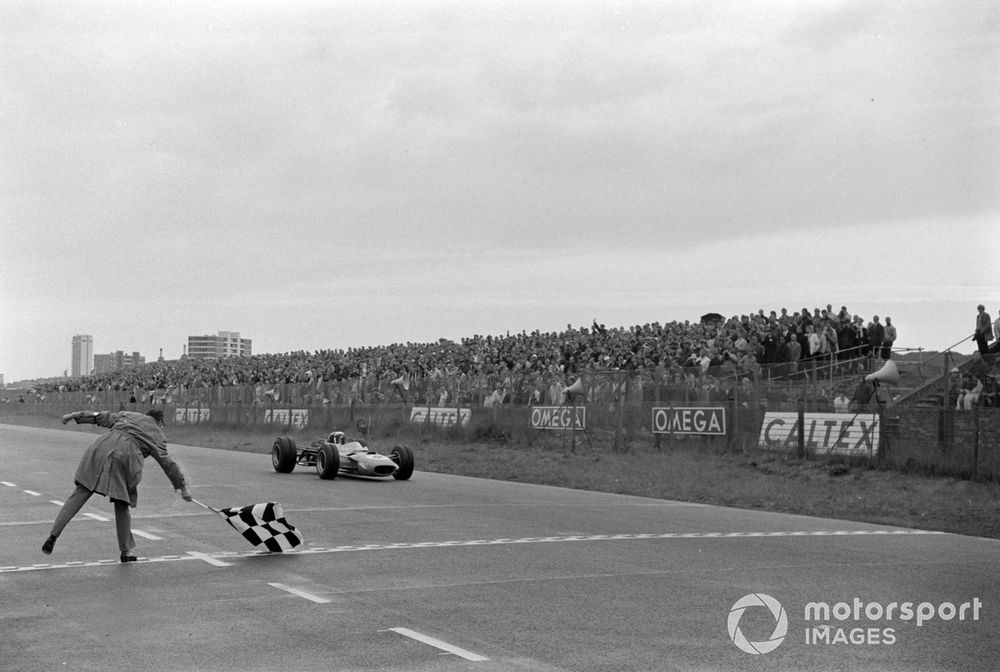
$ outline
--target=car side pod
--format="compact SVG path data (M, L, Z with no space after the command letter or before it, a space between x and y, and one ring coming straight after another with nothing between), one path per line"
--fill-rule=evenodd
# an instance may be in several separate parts
M275 471L279 473L291 473L294 469L297 459L297 448L294 440L289 437L278 437L273 444L271 453L272 459L272 464Z

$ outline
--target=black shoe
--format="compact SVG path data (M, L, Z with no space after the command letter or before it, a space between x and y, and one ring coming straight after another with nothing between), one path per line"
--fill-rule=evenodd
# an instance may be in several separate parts
M49 536L42 546L43 553L47 554L51 554L53 550L56 541L56 537Z
M123 563L133 562L137 561L138 557L131 555L127 552L122 552L119 560Z

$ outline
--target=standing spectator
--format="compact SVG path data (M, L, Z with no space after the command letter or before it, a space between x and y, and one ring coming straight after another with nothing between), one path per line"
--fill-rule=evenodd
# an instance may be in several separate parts
M996 321L993 322L993 329L995 340L994 344L990 349L990 353L995 354L1000 353L1000 313L998 313L998 317Z
M883 359L887 360L891 358L891 349L897 336L896 328L891 321L891 317L885 317L884 340L882 348L882 355Z
M801 311L800 316L800 321L804 329L805 325L809 325L813 322L808 309L804 307Z
M973 339L977 344L978 350L981 354L988 354L989 350L988 341L993 340L993 331L991 322L988 314L985 309L984 305L981 304L977 306L978 311Z
M883 326L879 321L879 316L874 314L872 322L868 330L869 346L872 358L877 360L882 358L882 349L885 339L885 331Z
M859 372L863 370L865 366L865 361L870 354L870 349L868 337L868 330L860 316L855 316L854 321L854 327L856 335L857 345L854 356L856 365L855 369Z
M789 333L786 349L787 354L786 359L790 365L790 373L794 374L798 372L802 349L795 333Z
M816 332L812 324L805 326L808 351L808 359L816 359L821 354L822 341L820 337Z
M766 331L761 343L763 350L762 364L773 365L779 361L779 354L780 334L778 334L776 328L771 328Z
M838 354L838 338L837 333L832 323L829 320L824 323L823 332L826 342L826 346L825 351L830 358L831 362L837 358Z
M858 334L852 325L850 319L850 315L846 319L841 321L837 328L838 350L838 359L841 363L842 369L847 369L850 361L857 357Z

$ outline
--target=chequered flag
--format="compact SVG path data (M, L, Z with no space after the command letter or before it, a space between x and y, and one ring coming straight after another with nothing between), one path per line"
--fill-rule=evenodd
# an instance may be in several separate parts
M278 552L289 550L301 544L303 540L301 533L285 520L283 511L279 503L260 503L253 506L225 508L219 510L229 524L238 531L255 546L263 544L269 551Z

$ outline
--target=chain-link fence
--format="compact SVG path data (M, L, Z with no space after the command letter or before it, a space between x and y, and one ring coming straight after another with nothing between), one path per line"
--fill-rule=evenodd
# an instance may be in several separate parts
M947 356L900 368L899 380L876 395L863 376L886 365L879 360L814 360L792 369L785 365L744 372L719 368L600 370L497 376L460 375L388 379L371 376L339 381L314 381L276 385L198 387L157 390L105 390L12 395L10 389L0 414L59 414L78 409L144 409L152 405L165 407L168 421L238 427L257 426L322 433L363 422L374 436L419 422L428 434L450 424L474 438L501 435L529 442L545 435L533 424L539 408L558 409L570 404L586 410L586 427L556 430L583 446L598 443L601 449L622 450L645 446L661 450L686 445L717 451L773 451L795 458L857 457L895 469L963 477L1000 478L1000 368L995 357L976 357L957 368ZM842 449L850 432L859 432L860 449ZM788 430L779 441L770 435L778 429ZM707 417L717 426L697 426Z

